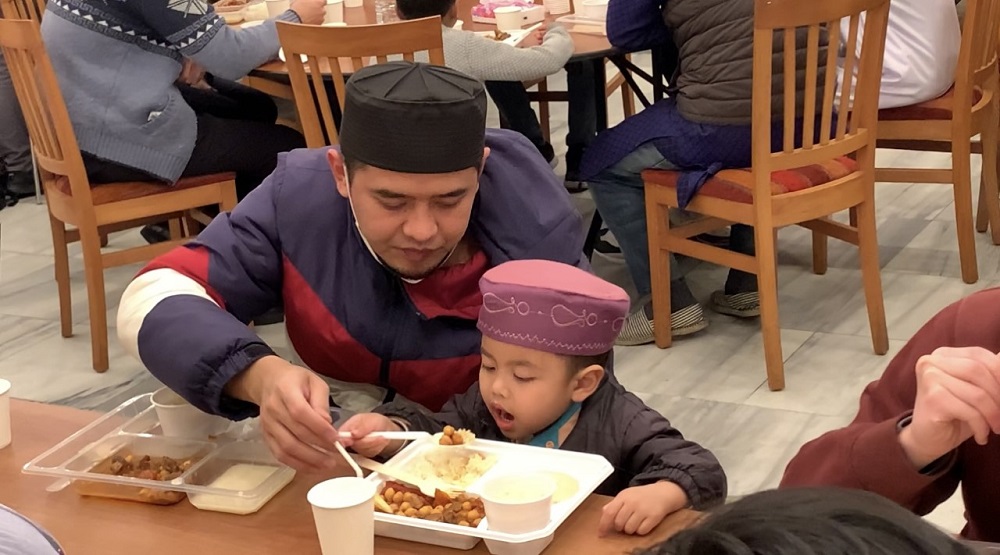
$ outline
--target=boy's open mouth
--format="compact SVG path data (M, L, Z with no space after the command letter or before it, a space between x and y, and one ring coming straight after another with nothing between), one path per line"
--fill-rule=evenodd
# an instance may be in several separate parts
M515 419L513 415L506 411L498 404L494 404L491 408L491 411L498 426L501 430L508 431L513 428Z

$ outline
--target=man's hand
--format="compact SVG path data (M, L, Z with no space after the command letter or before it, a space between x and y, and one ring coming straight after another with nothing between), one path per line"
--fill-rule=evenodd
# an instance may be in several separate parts
M351 448L356 452L367 457L373 457L396 450L403 444L399 441L392 441L378 437L365 437L373 432L384 431L401 431L401 427L384 415L373 413L363 413L352 416L340 426L340 432L350 432L352 436Z
M326 0L291 0L290 9L296 13L303 24L316 25L321 25L324 21L325 16Z
M226 392L233 397L260 405L261 425L265 441L271 451L279 461L303 472L324 472L335 468L343 458L335 453L335 442L340 441L347 447L351 440L340 440L329 413L329 386L310 370L293 365L276 356L267 356L258 360L227 385Z
M972 437L981 445L985 445L992 434L1000 433L1000 356L979 347L960 348L942 347L920 358L916 365L917 393L911 422L899 434L899 442L915 467L919 469L947 454Z
M603 508L598 530L599 536L604 536L615 530L628 534L646 535L662 522L665 517L687 506L689 502L687 495L677 484L666 481L625 489Z

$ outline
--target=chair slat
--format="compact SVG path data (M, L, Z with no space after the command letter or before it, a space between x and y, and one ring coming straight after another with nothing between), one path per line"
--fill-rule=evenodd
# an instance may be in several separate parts
M844 71L843 83L838 113L836 139L842 139L846 133L852 99L854 95L856 79L855 74L855 68L857 57L857 43L860 18L859 13L850 17L848 36L846 38L845 58L843 63Z
M816 24L808 28L805 81L805 94L803 116L803 148L811 148L814 144L814 138L816 114L816 88L819 84L818 80L819 46L820 27Z
M784 152L792 152L794 148L796 108L796 28L784 28L783 33L784 85L783 89L784 107L784 132L783 142Z
M831 137L832 123L834 115L833 108L837 85L837 55L840 44L840 28L839 21L830 21L825 24L828 38L823 96L820 133L820 144L825 145L829 144Z

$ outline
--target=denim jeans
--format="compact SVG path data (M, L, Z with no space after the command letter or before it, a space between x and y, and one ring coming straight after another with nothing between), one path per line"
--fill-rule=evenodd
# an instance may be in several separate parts
M641 172L647 169L676 169L675 165L665 158L651 142L643 144L616 164L606 169L588 181L597 209L619 243L632 279L641 298L651 295L650 270L644 188ZM680 273L675 259L671 254L671 310L676 311L694 304L696 300ZM742 225L733 225L730 234L730 248L737 252L750 255L754 254L753 228ZM753 291L757 289L756 276L737 270L730 270L725 289L727 294Z
M567 163L571 171L577 169L583 150L591 143L597 132L595 88L594 83L595 76L592 63L588 61L568 63L565 67L567 72L568 110L568 131L566 142L569 151ZM486 81L486 88L509 128L522 134L540 149L546 144L537 115L531 105L527 92L522 83L514 81Z

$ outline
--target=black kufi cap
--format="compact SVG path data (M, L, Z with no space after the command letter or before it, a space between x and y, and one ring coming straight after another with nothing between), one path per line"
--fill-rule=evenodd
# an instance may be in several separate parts
M477 80L449 68L420 63L404 62L391 62L367 67L355 73L346 84L345 103L340 134L341 149L344 157L389 171L412 173L448 173L476 166L481 161L485 144L485 124L487 104L483 85Z

